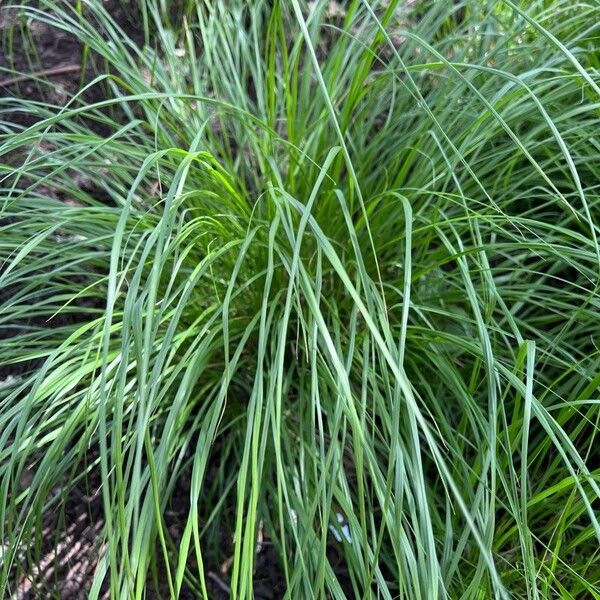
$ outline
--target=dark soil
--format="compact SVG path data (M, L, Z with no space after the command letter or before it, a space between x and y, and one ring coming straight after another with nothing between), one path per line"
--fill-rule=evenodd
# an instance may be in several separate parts
M12 8L9 2L7 6L0 6L0 102L10 108L10 99L17 97L23 99L47 102L58 106L62 105L85 84L90 82L100 71L100 62L92 52L84 57L82 44L72 36L35 19L29 19L22 9ZM137 25L140 21L132 11L126 12L123 3L118 0L104 0L103 5L132 40L139 44L144 36ZM104 99L104 91L101 85L94 85L83 95L83 102L91 103ZM19 113L6 110L2 119L11 126L28 124ZM36 9L38 3L30 0L27 5Z

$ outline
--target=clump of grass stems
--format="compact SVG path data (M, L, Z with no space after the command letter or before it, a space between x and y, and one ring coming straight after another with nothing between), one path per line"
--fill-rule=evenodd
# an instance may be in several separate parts
M101 475L103 507L102 551L89 597L140 598L159 568L174 599L186 587L207 598L207 565L219 556L221 531L235 537L228 584L233 598L251 598L258 530L274 544L289 598L345 598L387 598L600 598L598 433L600 352L598 211L600 198L598 7L596 2L422 2L352 0L333 19L326 2L188 2L176 16L156 0L139 0L146 46L136 47L97 0L82 3L43 0L23 13L78 38L103 67L88 87L101 86L107 99L88 105L83 90L63 106L5 96L0 105L1 256L0 365L13 376L0 387L0 589L5 596L41 561L43 514L63 509L69 492L88 477ZM183 479L189 482L189 510L176 544L164 516ZM344 561L346 584L328 558L332 543ZM343 514L350 537L331 534ZM26 115L27 127L5 116Z

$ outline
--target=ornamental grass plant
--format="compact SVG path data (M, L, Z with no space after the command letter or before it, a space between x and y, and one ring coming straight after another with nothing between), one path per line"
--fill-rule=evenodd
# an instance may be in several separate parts
M38 23L77 40L95 73L61 104L48 100L51 78L34 77L40 98L25 98L14 85L0 100L0 484L0 596L9 598L40 569L46 546L57 546L67 530L67 505L77 489L84 507L94 493L100 498L93 577L85 585L90 598L141 599L161 588L162 598L212 598L210 575L227 563L219 577L233 599L254 598L256 563L267 546L272 549L285 598L480 599L600 598L599 308L600 106L599 1L403 1L204 0L125 3L141 33L135 42L99 1L40 0L17 9L27 25ZM60 580L40 586L39 598L60 598ZM184 498L185 511L173 520L174 500Z

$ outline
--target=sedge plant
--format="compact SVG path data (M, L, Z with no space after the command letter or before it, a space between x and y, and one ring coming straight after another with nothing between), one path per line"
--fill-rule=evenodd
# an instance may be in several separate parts
M351 0L346 3L263 0L165 2L142 0L135 6L144 40L136 44L99 1L42 0L19 9L29 23L41 23L78 40L96 65L96 75L62 105L5 95L0 104L0 362L4 378L0 393L0 594L9 598L39 566L48 537L59 540L62 520L44 534L44 515L64 512L71 493L93 479L101 498L95 571L87 586L89 598L140 599L161 579L163 597L211 597L209 573L227 559L225 580L231 598L252 599L261 540L274 548L285 598L527 598L600 598L599 348L600 66L600 6L596 0L417 2ZM174 525L168 511L184 488L187 508ZM41 597L60 597L60 582L47 582ZM87 101L90 90L102 90L101 100Z

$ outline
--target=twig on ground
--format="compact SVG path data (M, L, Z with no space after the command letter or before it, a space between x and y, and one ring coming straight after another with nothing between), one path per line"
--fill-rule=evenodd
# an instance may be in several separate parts
M33 79L56 76L79 71L81 68L81 64L73 64L69 65L65 65L31 73L12 77L0 81L0 87L6 87Z

